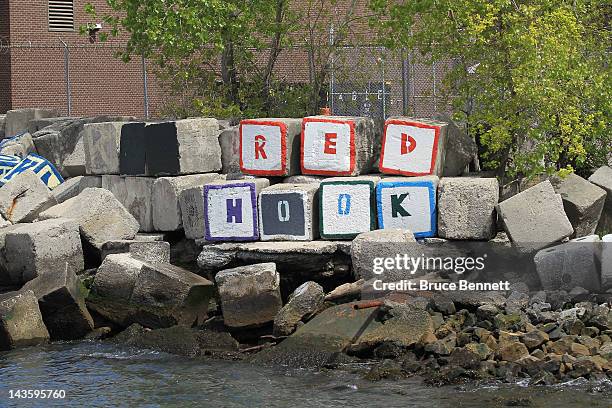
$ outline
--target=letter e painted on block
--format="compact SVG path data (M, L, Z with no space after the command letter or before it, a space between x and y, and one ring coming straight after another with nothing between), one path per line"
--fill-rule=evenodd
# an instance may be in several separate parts
M325 133L325 137L324 152L326 154L330 154L335 155L336 153L337 133Z

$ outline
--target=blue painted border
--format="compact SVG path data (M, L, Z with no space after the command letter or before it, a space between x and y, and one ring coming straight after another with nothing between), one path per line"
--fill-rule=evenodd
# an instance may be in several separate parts
M40 171L42 167L48 166L55 177L59 180L60 184L65 182L65 181L59 172L51 162L45 158L34 153L30 153L24 158L19 161L11 170L4 174L0 180L0 186L6 184L10 180L5 180L7 176L11 176L23 173L23 170L18 173L14 173L15 168L24 161L31 157L43 160L43 162L37 163L35 167L30 168L38 175L37 171Z
M214 185L204 185L203 195L204 209L205 237L206 241L255 241L259 239L258 213L257 208L257 200L256 187L254 183L242 182L244 183L237 183ZM212 237L210 234L210 226L208 218L208 192L211 190L217 190L229 188L233 188L234 187L249 187L251 195L251 206L253 210L253 230L254 234L252 236L242 237L231 236L229 237Z
M419 232L414 233L415 238L422 238L433 237L437 234L436 193L436 187L433 181L404 181L386 182L382 180L376 185L376 199L377 213L379 229L384 229L384 226L382 210L382 189L386 188L403 187L427 187L429 191L431 228L429 231Z

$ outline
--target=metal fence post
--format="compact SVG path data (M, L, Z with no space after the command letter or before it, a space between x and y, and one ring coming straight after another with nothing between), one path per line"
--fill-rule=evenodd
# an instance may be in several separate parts
M148 87L148 78L147 74L146 61L144 56L142 56L142 71L143 81L144 103L144 113L145 119L149 119L149 110Z
M331 47L330 64L330 78L329 93L328 100L330 109L332 116L334 113L334 83L335 79L334 72L335 68L334 67L334 58L335 54L334 43L334 32L333 21L330 26L329 39L329 46Z
M383 121L386 120L386 93L385 72L385 56L383 50L381 50L381 56L382 54L381 63L382 87L382 105Z
M408 102L408 88L409 84L408 67L408 59L407 50L403 48L402 53L402 113L407 116L409 107Z
M65 81L67 104L67 116L71 116L72 110L71 86L70 79L70 65L69 50L68 46L62 39L58 40L61 42L64 48L64 61Z

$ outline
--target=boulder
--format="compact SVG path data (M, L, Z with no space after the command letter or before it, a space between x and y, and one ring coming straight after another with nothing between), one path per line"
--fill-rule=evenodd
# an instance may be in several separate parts
M315 313L319 309L323 302L324 296L323 288L315 282L310 281L303 284L294 291L289 298L287 304L279 311L274 320L274 327L273 332L275 336L286 336L294 332L297 326L303 319L307 319Z
M53 109L27 108L23 109L10 110L6 113L5 122L5 137L11 137L28 130L28 125L31 120L49 117L58 117L58 111Z
M221 150L218 139L219 129L218 120L211 118L196 118L176 121L156 123L147 125L145 129L145 137L147 141L145 154L147 163L147 175L153 176L176 175L216 172L220 171L222 166L221 159Z
M57 203L61 203L80 194L85 188L102 188L102 177L98 176L77 176L67 180L56 188L52 190L52 196L56 199Z
M41 213L39 219L72 218L79 224L81 235L91 246L98 248L104 242L114 240L133 239L140 228L138 222L114 196L110 191L97 188L86 188L82 193Z
M575 174L570 174L563 178L556 176L551 178L551 182L554 188L556 193L561 195L565 211L574 229L576 238L594 234L600 219L606 199L606 191Z
M273 321L282 306L282 302L280 290L280 277L274 263L263 263L229 269L218 272L214 278L217 285L221 302L225 326L236 328L258 326Z
M352 241L351 250L351 256L353 272L356 277L368 280L373 278L382 279L387 282L391 282L403 279L410 279L412 276L412 271L398 271L385 269L384 275L379 272L375 271L375 262L384 258L394 258L399 254L406 253L408 248L417 246L414 236L410 231L397 229L389 229L385 230L376 230L360 234ZM377 265L379 268L383 265Z
M182 192L192 187L201 186L215 180L223 178L222 176L216 173L191 175L175 177L162 177L155 179L152 190L152 199L153 223L156 231L176 231L183 228L183 224L182 213L179 198ZM199 200L203 202L203 196L199 196Z
M589 177L588 181L605 190L606 192L606 199L597 231L601 233L608 232L612 232L612 167L606 166L602 166Z
M152 200L154 184L156 180L154 178L140 177L125 177L113 175L102 175L102 188L111 191L115 197L129 212L139 223L141 232L150 232L155 230L154 223L153 201Z
M6 232L4 248L6 261L6 269L14 284L22 284L45 274L56 274L63 270L67 273L80 273L84 266L83 253L78 224L70 219L53 219L29 224L23 224Z
M7 220L13 223L26 222L31 222L43 211L47 209L56 203L55 199L48 188L33 171L28 170L17 175L9 182L0 188L0 213Z
M125 122L105 122L101 123L89 123L84 125L82 134L85 157L85 166L86 174L91 175L114 174L119 174L119 153L121 133L121 129Z
M499 199L499 185L496 178L462 178L446 177L440 180L438 191L438 234L440 238L466 240L488 240L494 238L496 231L496 214L495 209Z
M125 240L124 240L117 241L109 241L102 244L101 249L101 258L103 261L105 257L111 254L125 253L129 253L133 258L137 258L149 262L170 263L170 245L168 242L160 241Z
M559 241L572 235L574 230L564 210L562 199L556 194L550 181L544 181L498 204L498 211L503 221L505 230L512 241L517 247L527 250L537 250Z
M8 350L16 348L36 345L46 343L49 339L49 333L43 321L42 317L36 297L32 291L22 291L0 294L0 350Z
M67 269L58 268L42 274L25 284L22 290L31 290L37 298L43 319L52 340L73 340L82 338L94 329L93 320L85 304L87 292L80 280L74 272Z

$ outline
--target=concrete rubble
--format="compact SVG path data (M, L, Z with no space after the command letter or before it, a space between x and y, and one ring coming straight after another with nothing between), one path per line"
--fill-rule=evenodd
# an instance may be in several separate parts
M32 222L43 211L54 205L56 201L49 189L36 174L28 170L14 177L11 181L0 188L0 213L4 218L12 223L27 222Z

